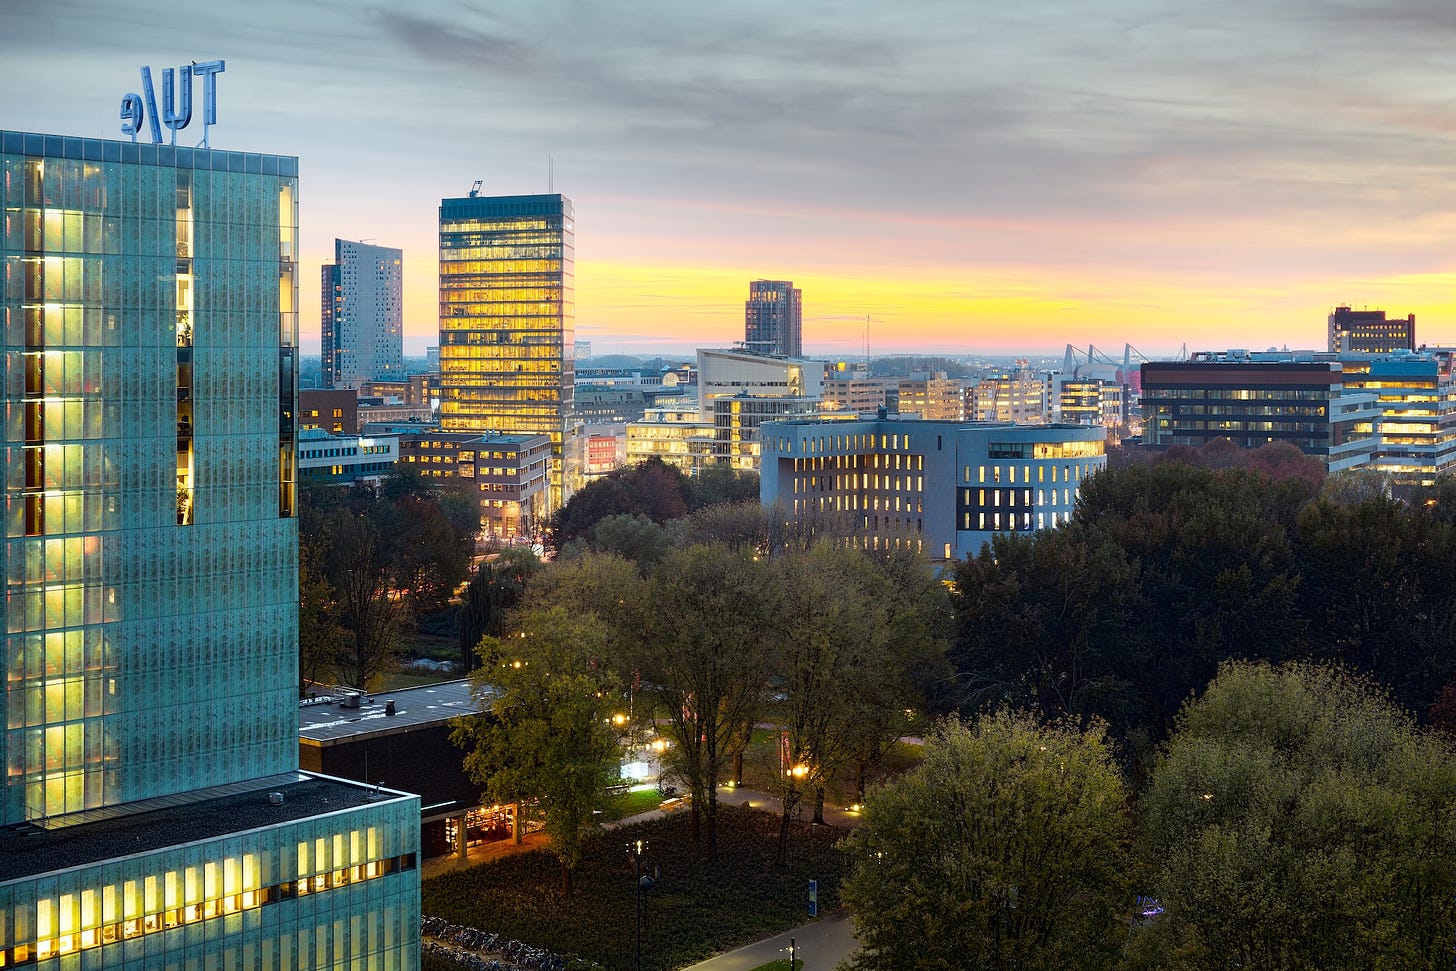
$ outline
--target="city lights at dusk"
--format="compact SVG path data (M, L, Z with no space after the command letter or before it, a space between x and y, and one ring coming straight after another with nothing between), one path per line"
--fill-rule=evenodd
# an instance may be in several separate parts
M1455 339L1452 252L1448 46L1452 11L1415 0L1337 5L1306 0L1180 4L1127 0L1094 5L1043 0L1008 7L925 2L906 9L867 4L414 5L110 3L0 4L7 49L0 113L9 128L120 139L119 101L138 86L138 69L222 58L214 149L296 152L304 182L300 206L303 266L328 262L335 236L404 249L407 351L436 342L436 205L482 179L487 194L566 192L577 209L576 334L602 352L682 351L737 336L748 279L789 278L804 290L804 348L812 354L859 354L867 325L873 351L1054 352L1070 341L1169 353L1181 346L1318 346L1326 313L1339 302L1416 313L1430 341ZM317 276L302 274L304 349L318 340Z

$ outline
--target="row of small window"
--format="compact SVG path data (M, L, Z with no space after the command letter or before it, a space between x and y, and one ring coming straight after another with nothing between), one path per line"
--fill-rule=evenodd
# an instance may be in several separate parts
M961 530L996 531L1028 531L1045 529L1049 526L1055 528L1063 523L1070 522L1071 513L1053 513L1009 512L1005 513L995 512L990 513L982 512L975 514L973 527L973 515L967 512L962 514Z
M911 449L911 436L907 433L881 434L864 434L803 436L798 440L799 452L804 453L823 453L829 450L846 451L890 450ZM772 449L783 454L793 451L794 441L790 436L772 438Z
M1331 390L1323 387L1316 390L1293 388L1249 389L1214 388L1160 388L1145 388L1143 396L1144 406L1159 399L1228 400L1318 401L1328 399Z
M384 473L390 470L395 463L363 463L349 466L337 465L302 470L303 477L307 479L311 478L315 479L322 476L342 476L348 474L359 476L365 476Z
M1164 408L1157 409L1158 414L1175 414L1181 418L1192 416L1203 416L1249 418L1263 416L1269 416L1286 420L1298 417L1315 417L1322 416L1327 412L1323 405L1286 406L1276 405L1254 405L1232 406L1227 403L1219 403L1210 405L1175 405L1171 410Z
M810 471L828 469L852 470L860 468L894 470L924 470L924 455L890 454L875 454L867 455L837 455L801 458L793 459L793 470L798 471Z
M908 512L923 513L923 500L919 497L881 496L835 495L817 497L817 508L821 510L848 511L853 512L862 510ZM815 508L815 499L805 499L803 509ZM794 501L796 511L800 508L798 499Z
M1056 465L1036 465L1036 482L1041 483L1048 481L1047 469L1050 469L1049 481L1053 483L1062 482L1079 482L1093 471L1091 465L1081 464L1060 466L1060 473ZM1018 483L1018 468L1014 466L989 466L982 465L977 468L976 481L981 484L989 482L1000 484L1004 480L1010 484ZM1021 467L1019 481L1024 484L1031 484L1033 466L1025 465ZM972 481L972 466L964 466L963 471L963 481Z
M69 933L62 933L0 949L0 968L26 965L211 919L388 875L392 873L413 870L416 864L415 854L400 856L337 870L256 890L215 897L195 904L158 911L134 918Z
M797 476L793 478L792 489L793 493L816 491L824 491L831 488L838 490L856 490L863 489L924 492L924 475L895 476L865 473L854 474Z
M1009 507L1020 506L1030 507L1032 503L1032 492L1031 488L1013 489L982 489L974 490L975 497L973 502L973 489L962 489L962 507L977 508L995 508L1003 505L1002 497L1005 496L1005 505ZM1059 500L1058 490L1054 489L1048 490L1039 487L1036 491L1036 505L1046 505L1048 493L1051 505L1057 505ZM1072 489L1063 487L1060 494L1060 505L1071 506Z

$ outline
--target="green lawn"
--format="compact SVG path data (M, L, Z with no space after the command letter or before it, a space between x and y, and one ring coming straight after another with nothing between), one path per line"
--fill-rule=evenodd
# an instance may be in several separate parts
M783 958L758 966L750 971L802 971L805 962L801 959L796 958L793 963L793 969L790 968L790 962L788 958Z
M401 645L409 657L427 659L437 661L448 661L455 662L460 660L460 646L457 638L437 636L414 631L407 631L401 635Z
M641 789L635 789L612 798L607 808L603 813L603 819L610 821L619 820L658 808L662 801L662 797L654 785Z
M635 878L626 843L639 838L649 841L645 861L658 872L658 885L645 896L644 968L666 971L807 922L807 880L818 879L820 908L836 909L844 861L830 831L815 832L807 825L794 827L788 867L773 865L778 820L767 813L735 807L721 808L718 863L702 861L693 848L690 812L678 811L665 818L604 833L588 849L576 878L576 893L570 900L560 897L558 863L547 850L518 854L424 881L423 913L495 932L612 969L633 967L635 954Z
M755 729L744 757L744 783L745 787L773 794L777 792L780 784L780 761L777 730ZM898 742L892 744L879 765L871 767L867 774L867 782L872 785L893 777L918 764L923 756L922 746ZM826 801L832 804L844 806L858 801L857 782L852 773L847 773L848 777L836 781L826 791Z

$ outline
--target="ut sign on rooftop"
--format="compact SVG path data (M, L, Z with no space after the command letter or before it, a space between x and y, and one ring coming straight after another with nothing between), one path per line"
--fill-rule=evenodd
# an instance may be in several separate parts
M121 131L134 139L148 120L153 144L162 143L161 124L165 124L172 132L171 143L176 145L176 132L188 126L192 118L193 77L198 74L203 80L203 112L204 134L200 147L208 147L208 133L211 125L216 124L216 75L224 72L226 63L222 60L194 62L176 69L166 68L162 70L162 110L159 115L150 67L144 66L140 69L144 96L129 92L122 97L120 109Z

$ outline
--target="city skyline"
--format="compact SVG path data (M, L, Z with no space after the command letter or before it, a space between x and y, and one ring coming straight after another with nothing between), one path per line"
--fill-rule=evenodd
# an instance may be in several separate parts
M304 353L318 350L318 273L335 237L387 239L404 250L406 353L436 342L436 206L483 178L487 195L565 192L578 205L577 334L603 355L726 346L742 333L742 293L751 279L792 279L803 290L805 353L858 356L868 331L871 352L1055 352L1067 343L1119 348L1127 340L1149 355L1204 347L1323 346L1326 315L1339 303L1418 315L1420 342L1456 342L1451 259L1456 214L1447 198L1444 43L1456 12L1419 0L1338 9L1312 0L1168 6L1145 0L1100 4L1093 19L1075 4L1045 0L998 12L927 3L907 13L866 6L687 8L657 3L610 12L556 3L488 11L429 3L405 9L261 2L234 13L193 3L128 5L123 18L107 3L66 0L45 6L0 2L0 23L15 52L0 69L0 117L9 128L118 139L120 96L139 87L138 71L221 57L213 147L250 152L285 146L299 155L309 189L301 201ZM178 144L199 142L195 123Z

